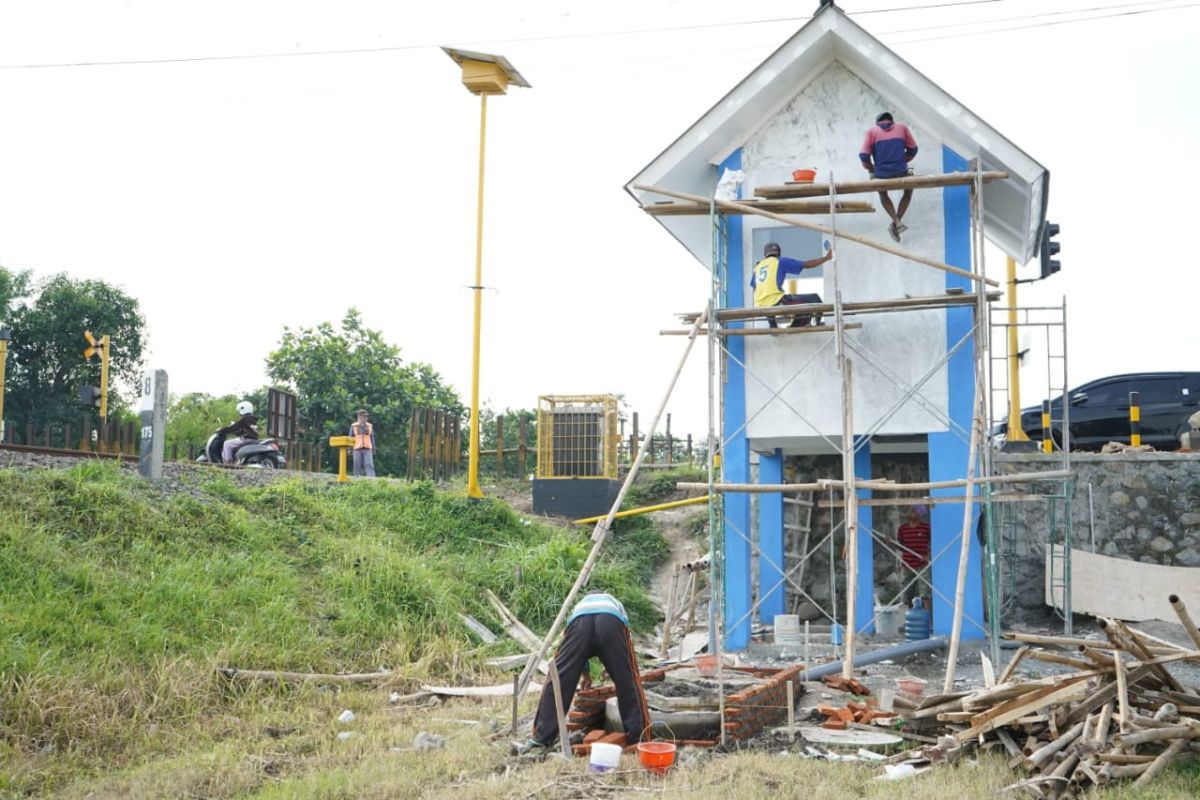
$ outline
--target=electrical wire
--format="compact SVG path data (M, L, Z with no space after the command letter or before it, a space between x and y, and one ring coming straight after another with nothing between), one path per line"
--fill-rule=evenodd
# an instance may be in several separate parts
M16 64L0 64L0 70L16 70L174 64L367 54L438 49L438 44L410 44L362 48L349 48L149 59L137 59ZM460 43L470 45L538 42L687 31L804 21L810 17L779 17L765 19L640 29L488 40ZM1128 3L956 23L880 32L880 36L1016 21L1160 4L1172 0L1149 0L1148 2ZM909 40L898 43L915 43L1056 25L1190 8L1200 3L1180 5L1096 15L1088 17L1013 26ZM892 9L874 9L847 13L852 16L989 4L1008 0L961 0L955 2L909 6Z

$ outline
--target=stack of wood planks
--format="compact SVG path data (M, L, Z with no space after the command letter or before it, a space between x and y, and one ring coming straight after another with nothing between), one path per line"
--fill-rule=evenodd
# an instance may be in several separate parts
M1170 599L1195 645L1191 650L1156 637L1115 619L1097 619L1106 639L1084 639L1020 634L1005 636L1022 644L1001 675L982 689L928 697L909 710L901 709L902 716L916 725L942 722L943 732L937 744L895 755L890 761L918 765L956 760L967 747L1003 748L1024 777L1009 787L1035 797L1067 798L1128 778L1143 786L1174 760L1200 754L1200 687L1183 684L1170 669L1183 662L1200 663L1200 635L1177 596ZM1015 669L1026 659L1047 662L1063 668L1064 672L1033 680L1015 680Z

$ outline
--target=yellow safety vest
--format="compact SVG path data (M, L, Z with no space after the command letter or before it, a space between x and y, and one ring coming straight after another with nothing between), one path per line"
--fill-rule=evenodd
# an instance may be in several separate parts
M352 434L355 440L354 449L373 449L372 444L372 440L373 428L371 422L361 424L356 422L351 425ZM365 424L365 432L361 426Z
M759 261L754 268L755 285L754 292L754 306L759 307L771 307L777 305L785 293L780 290L778 278L779 262L778 257L770 256Z

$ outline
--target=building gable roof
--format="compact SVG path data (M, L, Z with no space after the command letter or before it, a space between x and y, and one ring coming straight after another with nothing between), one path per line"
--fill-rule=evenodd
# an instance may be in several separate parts
M985 185L983 225L987 239L1022 264L1035 255L1045 217L1049 172L1040 164L832 5L825 7L718 102L629 182L626 189L644 205L663 198L633 189L633 184L653 185L696 194L711 195L718 177L716 168L835 60L894 104L897 115L926 130L968 161L978 158L982 169L1008 171L1010 179ZM693 217L658 217L659 221L706 266L711 258L711 230L708 219Z

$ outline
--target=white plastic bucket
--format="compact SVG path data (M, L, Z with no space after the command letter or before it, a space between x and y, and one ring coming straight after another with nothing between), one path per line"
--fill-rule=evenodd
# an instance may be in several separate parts
M886 639L898 639L903 638L905 609L903 605L893 605L889 606L876 606L876 635Z
M614 744L597 742L591 746L589 767L594 772L606 772L618 766L622 750L620 746Z

